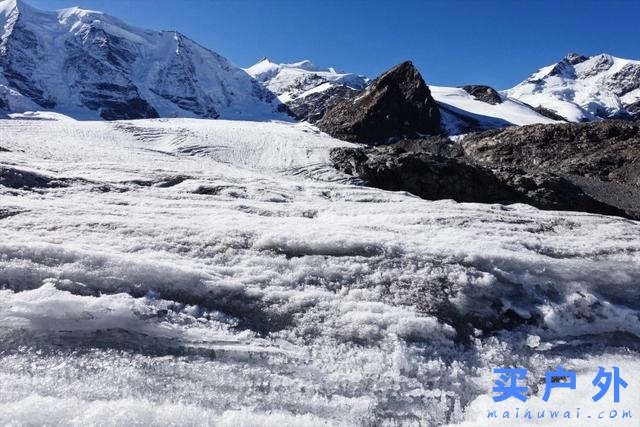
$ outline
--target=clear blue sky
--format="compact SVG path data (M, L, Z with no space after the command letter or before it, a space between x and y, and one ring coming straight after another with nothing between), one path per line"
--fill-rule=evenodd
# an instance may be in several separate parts
M31 5L48 10L74 6L103 11L137 26L153 29L178 30L203 45L223 55L239 66L247 67L266 55L277 62L291 62L308 58L320 66L332 66L347 71L362 73L372 77L401 61L411 59L418 66L427 83L451 86L474 83L488 84L499 89L511 87L542 66L555 62L571 50L587 55L605 52L621 57L640 59L640 0L560 1L506 0L502 1L334 0L325 1L281 0L27 0Z

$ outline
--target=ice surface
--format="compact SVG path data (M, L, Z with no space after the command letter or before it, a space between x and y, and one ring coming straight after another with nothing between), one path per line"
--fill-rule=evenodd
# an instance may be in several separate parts
M523 205L460 204L446 200L429 202L407 194L356 186L328 166L328 149L343 144L304 124L165 119L121 122L83 122L56 118L0 120L0 392L0 424L265 425L346 425L482 423L495 367L522 366L533 372L528 381L535 404L539 379L560 361L589 377L598 364L619 364L626 378L638 370L640 329L640 228L637 222L583 213L542 211ZM636 380L622 396L624 406L638 405Z

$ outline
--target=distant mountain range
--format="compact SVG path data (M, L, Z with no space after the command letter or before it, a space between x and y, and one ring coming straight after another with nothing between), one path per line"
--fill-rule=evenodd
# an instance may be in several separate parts
M555 113L572 122L591 121L599 119L640 117L640 61L619 58L606 54L601 54L589 57L571 53L557 63L542 68L513 88L503 92L506 96L518 99L535 107L542 107Z
M10 111L39 110L51 110L82 119L128 119L162 117L181 117L259 119L288 117L281 112L286 110L272 93L222 56L201 46L178 32L141 30L100 12L72 8L51 12L40 11L19 0L0 1L0 107Z
M221 118L245 120L306 120L313 123L321 119L330 107L346 99L355 99L372 81L365 76L317 67L307 60L296 63L276 63L266 58L243 71L220 55L173 31L153 31L136 28L104 13L73 8L50 12L40 11L19 0L0 0L0 110L7 113L41 110L58 112L78 119L104 119L108 120L165 117ZM450 135L515 125L564 121L590 121L611 118L634 118L640 116L640 61L627 60L604 54L591 57L570 54L557 63L540 69L514 88L500 92L486 86L476 85L454 88L430 86L431 92L440 110L442 132Z

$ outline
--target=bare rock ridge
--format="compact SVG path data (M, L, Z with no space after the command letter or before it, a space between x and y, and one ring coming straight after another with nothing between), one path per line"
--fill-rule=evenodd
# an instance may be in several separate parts
M441 130L440 125L440 113L438 107L421 75L409 60L394 67L373 81L364 91L353 98L342 100L329 108L322 119L317 122L317 126L322 130L337 138L353 142L368 143L373 145L387 143L390 139L397 138L439 134Z
M489 104L494 105L502 103L502 99L499 93L494 89L488 86L484 85L467 85L462 87L464 90L478 100L485 102Z
M495 130L469 135L458 144L443 138L399 141L383 147L339 148L332 150L331 157L336 167L343 172L360 177L372 186L389 190L406 190L426 199L451 198L460 202L501 203L526 203L542 209L580 211L640 219L640 124L626 121L610 121L576 124L534 125Z

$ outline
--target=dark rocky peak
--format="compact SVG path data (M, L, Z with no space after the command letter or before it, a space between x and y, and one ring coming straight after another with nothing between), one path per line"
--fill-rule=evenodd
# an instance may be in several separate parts
M573 52L568 54L567 54L564 59L573 65L586 61L586 60L590 58Z
M462 87L463 91L464 90L478 100L493 105L502 103L502 98L496 90L491 87L483 85L467 85Z
M339 102L329 109L324 116L317 124L320 129L339 139L375 145L386 143L395 138L414 137L422 135L440 134L440 113L438 107L421 75L409 60L392 68L373 81L365 91L356 96Z
M566 58L564 58L556 64L551 70L548 75L561 77L568 78L576 78L576 73L573 64Z

